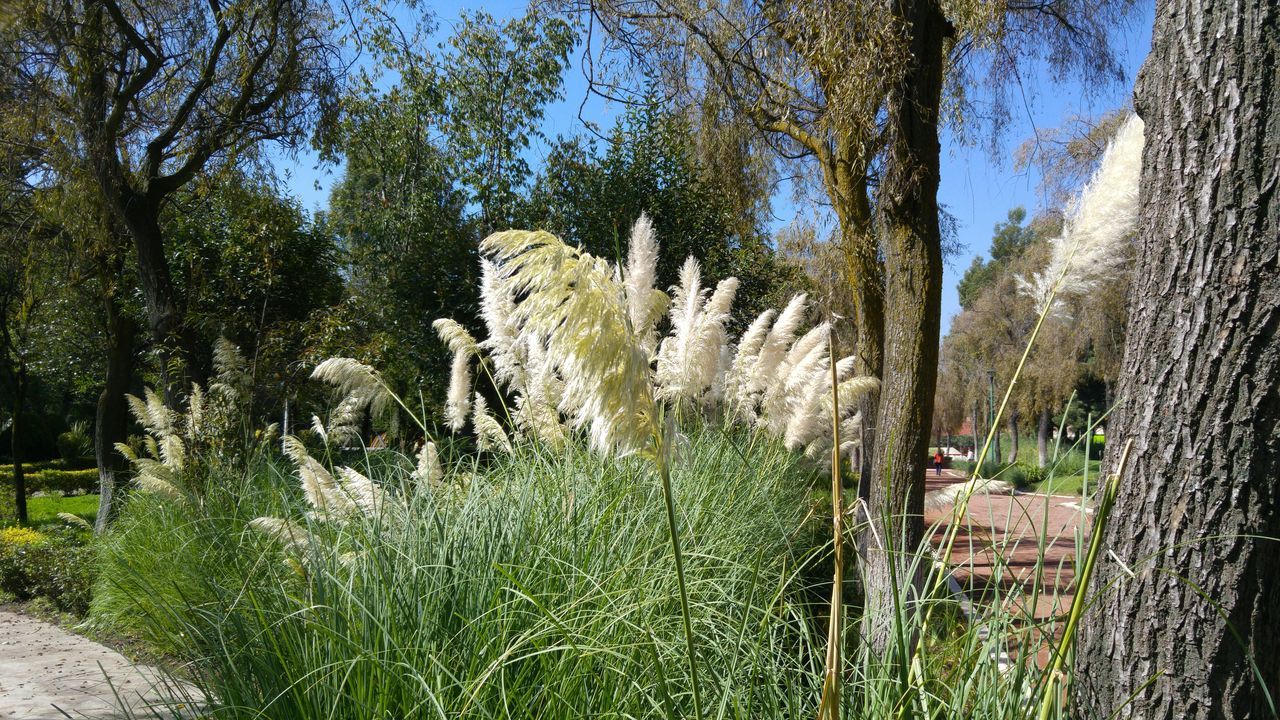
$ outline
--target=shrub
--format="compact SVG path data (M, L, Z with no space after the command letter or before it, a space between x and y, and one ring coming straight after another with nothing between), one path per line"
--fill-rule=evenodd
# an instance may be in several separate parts
M70 462L87 457L92 453L92 439L88 433L88 425L82 421L71 423L70 428L58 436L56 443L59 456L66 462Z
M0 589L20 600L47 598L60 610L84 615L88 610L95 570L92 547L87 544L85 532L72 528L57 528L40 532L24 528L11 527L0 530Z
M69 470L47 468L24 473L24 480L28 493L43 492L50 493L55 492L67 495L82 494L96 492L99 488L99 476L96 468ZM12 493L13 483L12 469L8 473L0 476L0 491Z

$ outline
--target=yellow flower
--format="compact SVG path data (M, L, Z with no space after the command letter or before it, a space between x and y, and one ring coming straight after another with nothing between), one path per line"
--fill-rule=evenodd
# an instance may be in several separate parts
M8 545L9 546L19 547L40 544L47 540L46 536L32 529L19 527L7 527L0 530L0 546Z

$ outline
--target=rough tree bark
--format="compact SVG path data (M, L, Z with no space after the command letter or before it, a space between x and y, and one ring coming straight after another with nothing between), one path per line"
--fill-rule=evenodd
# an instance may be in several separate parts
M95 422L95 457L99 473L100 496L98 513L95 524L95 532L103 533L118 513L120 502L119 492L128 484L129 468L126 460L115 448L115 444L126 440L129 420L126 394L132 376L134 360L134 342L137 330L134 321L125 314L112 297L106 299L107 338L107 370L105 384L98 398Z
M1275 538L1280 537L1280 218L1275 197L1280 184L1280 82L1280 6L1269 0L1162 0L1157 5L1153 46L1136 87L1136 108L1146 123L1138 255L1129 302L1130 324L1117 392L1120 406L1108 426L1107 467L1114 467L1120 446L1130 438L1134 444L1106 538L1107 548L1090 592L1103 594L1083 626L1073 697L1081 717L1184 718L1273 718L1280 684L1280 553Z
M908 573L911 558L923 539L923 495L938 357L942 266L937 198L940 150L937 128L942 80L943 42L951 30L936 0L894 0L892 12L902 26L910 60L891 86L887 108L889 140L885 175L878 202L885 235L885 333L882 382L876 424L885 430L876 437L870 481L871 522L881 525L879 536L888 547L867 543L865 635L874 651L883 654L891 641L891 593L909 591L919 579Z

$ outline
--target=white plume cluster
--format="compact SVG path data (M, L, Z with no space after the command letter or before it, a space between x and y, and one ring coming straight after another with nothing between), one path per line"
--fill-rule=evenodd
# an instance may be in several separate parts
M656 324L664 312L668 299L664 293L655 289L657 263L659 255L659 249L652 222L643 212L633 227L628 248L628 260L624 275L628 314L633 332L639 336L641 346L648 354L652 354L657 345Z
M670 303L666 294L654 288L659 247L649 218L643 215L633 227L626 266L621 269L566 244L548 232L512 230L493 234L482 243L481 314L489 336L479 343L454 321L436 321L437 330L456 355L446 412L450 427L461 428L469 416L481 450L510 452L514 440L470 387L469 362L473 354L492 366L499 390L511 394L511 420L516 439L529 438L554 447L562 446L574 430L584 430L593 449L621 454L651 451L658 436L657 418L659 403L680 404L766 431L823 463L830 460L832 417L839 417L849 438L856 399L878 388L875 378L854 377L852 357L836 363L840 406L833 416L830 370L830 327L825 323L807 327L808 297L796 295L781 312L767 310L753 321L734 347L726 330L739 284L736 278L723 279L714 289L704 287L699 263L691 257L684 263ZM659 343L656 326L669 305L670 331Z
M242 399L247 393L251 379L246 369L247 364L236 345L221 337L214 344L214 375L207 390L193 383L182 413L168 406L162 396L151 388L145 388L141 398L131 395L126 396L131 412L145 430L142 453L124 443L116 443L115 448L134 466L136 484L145 491L182 502L187 496L181 477L192 463L233 458L245 450L247 419ZM277 429L273 423L259 436L265 441L271 441Z
M1051 241L1052 255L1046 267L1030 278L1018 278L1022 290L1036 302L1037 312L1056 311L1065 297L1083 295L1118 275L1130 258L1125 246L1137 223L1138 195L1144 137L1143 121L1135 113L1122 125L1106 149L1097 170L1072 204L1061 235Z
M473 405L473 415L472 420L476 435L478 449L484 452L502 451L508 454L513 453L513 447L506 433L498 422L489 411L487 403L482 395L476 393Z
M699 400L712 389L721 371L721 356L726 344L725 324L728 319L739 281L732 277L721 281L709 298L701 286L701 269L695 258L689 256L682 267L679 286L674 288L671 316L672 332L659 346L655 379L659 388L658 397L664 400Z

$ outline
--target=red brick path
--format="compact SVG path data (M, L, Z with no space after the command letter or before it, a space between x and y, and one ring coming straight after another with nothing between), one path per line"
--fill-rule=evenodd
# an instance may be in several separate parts
M1079 508L1080 498L1027 493L1011 496L976 494L971 497L966 515L961 521L950 559L954 576L970 597L979 613L996 602L1029 615L1028 623L1038 626L1041 632L1060 632L1074 594L1074 560L1078 535L1082 544L1086 542L1089 522ZM926 511L925 524L936 526L932 542L941 553L954 507ZM947 471L939 478L930 470L926 492L964 481L966 477ZM1048 661L1049 648L1040 649L1037 659L1042 666ZM1037 573L1037 559L1042 553L1042 542L1044 562ZM1033 594L1037 583L1041 589L1033 604Z

